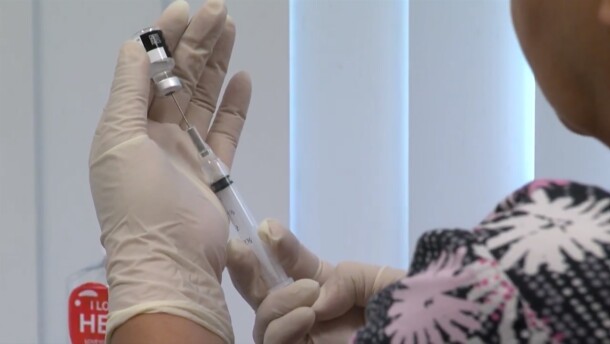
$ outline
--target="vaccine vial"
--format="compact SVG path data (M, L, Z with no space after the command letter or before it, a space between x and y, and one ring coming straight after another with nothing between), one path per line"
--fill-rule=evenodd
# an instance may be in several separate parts
M106 281L105 262L105 257L102 260L95 264L86 267L76 272L68 277L67 285L68 289L68 300L67 304L68 312L68 322L69 342L72 344L105 344L106 326L108 311L108 286Z
M151 27L140 30L133 39L142 44L147 52L150 62L150 76L155 84L158 93L164 96L170 95L182 88L181 82L179 78L173 75L172 71L175 65L175 62L167 45L161 30L154 27Z

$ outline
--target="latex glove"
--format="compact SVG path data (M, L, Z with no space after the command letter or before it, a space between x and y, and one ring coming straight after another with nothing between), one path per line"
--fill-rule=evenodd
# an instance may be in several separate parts
M363 309L369 303L370 298L388 286L406 277L407 271L403 270L353 262L345 262L338 265L321 288L319 297L311 308L315 311L318 322L335 319L347 314L354 309Z
M226 257L226 244L228 237L228 220L220 202L204 183L196 152L186 133L179 128L180 116L175 106L165 106L167 100L153 95L148 73L149 63L145 50L136 42L128 41L121 48L109 99L96 130L92 145L89 165L91 190L101 229L101 240L107 252L107 276L110 290L107 342L115 329L130 318L142 313L166 313L189 319L215 333L227 342L234 342L229 315L220 284ZM210 0L189 20L189 7L185 1L174 2L165 10L156 25L164 31L166 40L176 60L175 74L183 80L184 88L179 95L182 105L211 147L227 166L231 165L249 103L251 91L250 79L246 73L238 73L229 82L209 132L208 127L217 108L218 97L227 69L235 36L235 26L227 18L224 3L219 0Z
M370 297L388 285L407 275L405 271L354 263L341 263L335 267L320 259L303 246L293 234L275 221L266 220L259 228L259 235L277 257L289 276L293 277L297 282L285 288L268 294L268 289L261 277L259 264L253 252L244 244L238 240L229 241L227 266L233 283L242 296L256 311L255 327L253 334L256 343L346 343L358 328L364 325L364 308ZM315 303L311 302L311 295L317 292L317 286L306 280L298 281L302 278L308 278L322 284L319 297ZM312 320L311 311L316 314Z

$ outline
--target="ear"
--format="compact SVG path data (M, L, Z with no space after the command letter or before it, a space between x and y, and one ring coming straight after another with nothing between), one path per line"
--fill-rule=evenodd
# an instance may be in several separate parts
M599 13L598 14L600 21L606 25L610 26L610 0L601 0L600 3Z

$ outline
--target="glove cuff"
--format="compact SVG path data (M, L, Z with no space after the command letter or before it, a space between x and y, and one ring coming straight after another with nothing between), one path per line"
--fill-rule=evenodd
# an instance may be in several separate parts
M133 317L142 314L164 313L181 317L192 321L217 335L226 343L234 343L234 337L230 319L228 312L208 309L191 302L179 301L154 301L136 305L114 312L110 312L107 324L106 337L106 344L110 343L114 331L120 326Z
M396 269L388 266L382 266L378 271L373 284L373 295L379 292L383 289L389 285L394 283L401 279L406 277L407 273L405 270Z

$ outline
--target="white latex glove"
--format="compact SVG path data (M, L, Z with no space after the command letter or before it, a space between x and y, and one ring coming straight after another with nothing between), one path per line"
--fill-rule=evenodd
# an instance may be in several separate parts
M228 311L220 284L222 270L225 266L228 220L220 202L205 184L194 147L187 135L178 125L181 120L175 105L160 97L155 97L148 73L149 61L145 50L136 42L128 41L121 48L110 96L95 133L90 156L90 185L101 230L101 240L107 252L107 274L110 292L107 337L108 343L114 330L130 318L142 313L167 313L191 320L216 334L227 342L234 342ZM231 165L249 103L251 91L250 79L246 73L238 73L230 81L217 110L217 102L226 73L235 37L235 27L227 17L222 0L209 0L189 22L189 5L184 1L173 2L164 12L157 23L162 30L176 61L175 74L182 79L184 87L177 96L190 118L211 147L227 166ZM216 116L208 132L208 127L215 112Z
M354 263L341 263L334 267L330 264L321 260L302 245L294 235L275 221L267 220L260 225L259 235L277 257L289 276L297 280L294 284L269 294L268 289L261 277L259 264L253 252L244 244L238 240L230 240L227 252L228 256L227 263L231 278L238 291L256 312L255 327L253 333L256 344L303 343L347 343L356 330L364 324L364 308L370 297L388 285L406 276L406 271ZM312 296L318 294L318 287L314 281L322 285L317 301L312 302Z

